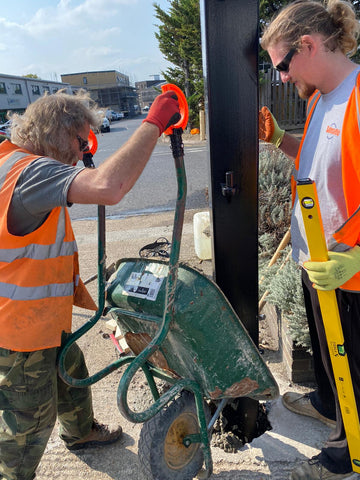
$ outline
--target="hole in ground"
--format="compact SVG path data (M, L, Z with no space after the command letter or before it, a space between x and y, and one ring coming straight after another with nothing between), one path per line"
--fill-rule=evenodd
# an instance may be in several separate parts
M234 453L245 445L272 428L267 416L268 413L266 403L257 402L248 398L237 398L228 402L222 411L219 417L215 423L211 441L211 446L222 448L225 452ZM216 406L211 404L212 413L215 412Z

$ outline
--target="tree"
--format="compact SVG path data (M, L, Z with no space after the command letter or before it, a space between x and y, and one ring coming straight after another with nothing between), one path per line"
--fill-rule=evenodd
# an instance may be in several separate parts
M33 74L29 73L30 74L23 75L23 77L35 79L40 79L40 78L37 74Z
M155 13L155 17L161 22L155 35L159 43L160 50L168 61L174 65L162 73L167 82L176 84L183 90L189 105L189 121L190 127L198 126L199 122L198 118L199 104L204 104L204 92L202 62L201 35L200 24L200 13L199 0L169 0L170 6L167 12L161 9L159 5L154 2Z
M260 0L259 2L260 24L264 24L268 23L277 11L290 2L290 0Z

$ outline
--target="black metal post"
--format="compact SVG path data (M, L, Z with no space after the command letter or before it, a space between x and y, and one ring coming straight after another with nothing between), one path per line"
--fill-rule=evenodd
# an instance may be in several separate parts
M214 274L216 282L227 297L255 343L258 344L258 248L257 231L258 125L258 41L259 9L258 0L201 0L202 36L206 95L207 131L209 143L210 169L211 176L209 192L213 231ZM254 433L258 409L256 402L244 398L241 408L244 415L245 429L250 436Z
M254 0L202 0L202 19L203 47L207 93L206 105L211 177L210 199L212 211L214 259L214 270L216 282L226 295L256 344L258 343L258 272L257 215L258 101L258 75L257 71L258 43L258 2Z

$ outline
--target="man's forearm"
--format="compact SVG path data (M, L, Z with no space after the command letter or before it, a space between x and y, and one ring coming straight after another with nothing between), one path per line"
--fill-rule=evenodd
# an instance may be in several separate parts
M122 196L126 194L133 186L141 174L157 142L159 135L159 130L155 125L148 123L143 123L123 146L108 158L99 168L99 175L104 177L104 181L109 184L107 188L120 188L124 192Z
M72 203L78 203L89 204L91 203L109 205L118 203L123 197L133 186L145 167L157 142L159 135L159 130L157 126L149 123L143 123L135 132L126 143L109 157L105 162L95 169L85 169L78 174L74 179L68 191L68 201Z
M288 157L292 160L295 161L299 148L300 144L300 140L296 137L287 133L286 132L281 143L279 147L282 152Z

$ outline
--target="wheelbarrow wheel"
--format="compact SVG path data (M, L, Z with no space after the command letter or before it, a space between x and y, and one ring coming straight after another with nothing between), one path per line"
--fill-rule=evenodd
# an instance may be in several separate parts
M138 452L141 467L147 478L157 480L192 480L202 467L203 461L203 454L200 443L194 443L186 448L183 443L183 438L190 434L196 434L200 432L197 415L194 395L184 390L181 395L143 425L139 440ZM205 403L205 412L207 419L211 418L209 409Z

